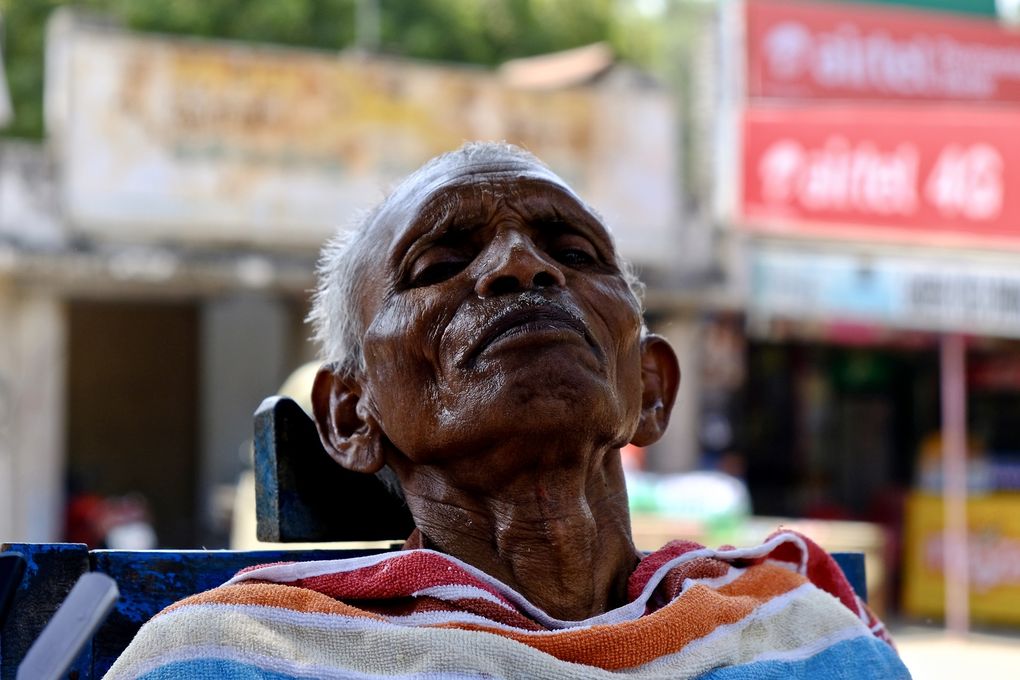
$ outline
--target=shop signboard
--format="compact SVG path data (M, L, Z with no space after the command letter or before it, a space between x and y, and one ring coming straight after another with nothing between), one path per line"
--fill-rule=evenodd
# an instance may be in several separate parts
M974 619L983 622L1015 625L1020 623L1020 494L995 493L974 496L967 501L967 533L968 579L970 611ZM903 608L907 614L918 617L942 616L944 612L945 582L944 571L945 546L943 501L939 495L915 492L908 498L906 512L903 594Z
M959 108L926 110L843 108L751 109L744 114L743 128L741 222L748 228L770 233L795 234L874 240L904 240L928 244L1020 247L1020 193L1010 189L1020 185L1020 110Z
M919 258L885 255L856 255L848 253L772 248L756 250L751 257L749 311L760 318L781 317L801 320L865 322L888 327L928 331L954 331L1020 338L1020 266L1004 260L945 258Z
M1020 103L1020 34L1006 30L991 20L915 10L835 2L801 2L778 0L746 0L747 92L753 98L871 100L877 102L900 101L955 101Z
M508 140L534 152L597 206L617 234L622 249L635 259L662 259L661 244L678 220L672 103L661 89L636 85L621 72L594 85L542 91L511 87L493 71L377 57L148 36L115 30L72 25L50 35L47 63L47 125L60 159L64 209L73 228L90 236L121 240L165 240L314 246L365 208L379 201L393 183L434 155L457 148L466 140Z

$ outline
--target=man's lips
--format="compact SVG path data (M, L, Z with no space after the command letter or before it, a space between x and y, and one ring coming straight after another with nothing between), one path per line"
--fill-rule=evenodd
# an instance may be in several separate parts
M499 315L486 326L459 363L463 367L470 367L487 348L503 339L526 334L560 330L564 330L574 333L582 339L598 354L597 346L582 319L557 303L546 301L541 304L512 308Z

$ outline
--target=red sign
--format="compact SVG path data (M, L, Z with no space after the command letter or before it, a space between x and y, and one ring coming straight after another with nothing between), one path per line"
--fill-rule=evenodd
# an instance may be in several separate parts
M895 9L830 2L810 4L777 0L746 0L747 57L747 85L749 97L826 99L1020 102L1020 34L1000 28L994 21L905 9Z
M836 236L908 238L918 240L1001 242L1020 247L1020 110L940 109L841 108L750 110L743 115L742 210L744 221L753 228L789 233L807 233Z

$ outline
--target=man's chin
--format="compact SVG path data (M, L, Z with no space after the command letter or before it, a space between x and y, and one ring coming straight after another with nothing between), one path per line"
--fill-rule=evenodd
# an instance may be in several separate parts
M506 342L494 346L481 354L476 361L472 371L504 382L523 383L550 381L566 382L585 381L584 376L602 377L605 373L605 364L589 344L574 336L569 341L516 343Z
M493 411L504 415L504 419L510 428L519 427L526 421L531 429L577 428L580 419L591 420L591 414L609 414L618 402L617 396L603 376L572 364L565 366L561 363L552 363L546 366L544 361L531 362L527 369L515 373L512 380L492 384L486 396L487 407Z

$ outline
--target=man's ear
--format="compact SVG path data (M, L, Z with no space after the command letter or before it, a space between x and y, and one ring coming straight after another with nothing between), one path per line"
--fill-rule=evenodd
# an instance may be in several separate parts
M321 440L326 451L340 465L350 470L365 473L376 473L385 463L381 427L362 402L363 389L359 379L349 372L327 364L318 371L312 388L312 403L315 423Z
M637 429L630 442L637 446L647 446L659 440L667 427L681 378L678 360L672 348L663 337L653 334L648 334L642 339L641 350L642 388L642 399L641 412Z

